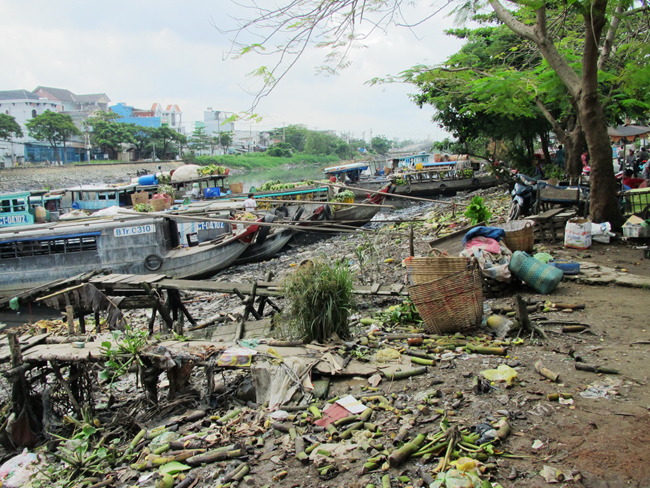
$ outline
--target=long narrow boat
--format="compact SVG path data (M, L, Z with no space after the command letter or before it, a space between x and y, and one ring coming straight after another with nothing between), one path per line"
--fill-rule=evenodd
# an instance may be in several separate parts
M117 273L136 274L156 273L180 278L201 277L209 276L233 263L249 246L259 229L258 225L239 226L235 235L229 224L207 221L194 224L193 240L178 232L183 222L160 217L120 216L112 219L85 219L78 221L15 227L0 230L0 262L3 272L3 279L0 283L0 295L6 296L56 280L99 269L110 269ZM183 247L185 237L191 245Z
M332 215L332 220L345 225L356 226L362 226L369 222L381 209L380 205L382 205L387 197L389 195L395 191L395 185L389 184L379 191L380 193L366 199L360 202L366 206L353 206L336 209Z

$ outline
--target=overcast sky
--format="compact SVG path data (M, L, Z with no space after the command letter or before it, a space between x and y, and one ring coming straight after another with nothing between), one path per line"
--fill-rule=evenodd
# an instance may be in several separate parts
M212 21L224 29L236 26L230 16L250 15L228 0L107 0L0 0L0 90L21 89L32 90L40 85L68 89L77 94L106 93L114 103L120 102L146 109L154 102L178 104L183 111L183 122L202 120L206 107L229 112L243 112L251 106L252 98L246 91L255 88L255 80L246 74L270 61L254 53L237 60L224 57L229 49L231 35L221 33L212 26ZM375 135L404 139L443 138L446 134L431 122L432 108L420 109L408 99L411 87L399 85L368 86L363 83L373 77L397 73L416 64L436 64L460 48L459 41L445 36L442 31L452 26L452 19L440 14L412 30L392 27L387 33L377 32L365 41L366 48L354 50L350 59L353 64L336 76L315 75L315 67L323 64L324 50L313 48L307 51L276 89L259 103L256 112L265 118L260 124L238 123L236 129L267 129L285 124L305 124L311 129L349 131L356 137ZM416 7L404 7L406 20L417 21L434 9L428 1Z

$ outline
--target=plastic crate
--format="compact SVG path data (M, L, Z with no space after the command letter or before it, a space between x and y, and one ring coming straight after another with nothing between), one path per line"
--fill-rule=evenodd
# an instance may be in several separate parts
M624 237L635 238L645 238L650 237L650 226L646 227L639 225L624 225L622 228Z
M562 270L563 274L568 275L572 275L579 274L580 268L580 263L573 261L557 261L551 260L548 264Z

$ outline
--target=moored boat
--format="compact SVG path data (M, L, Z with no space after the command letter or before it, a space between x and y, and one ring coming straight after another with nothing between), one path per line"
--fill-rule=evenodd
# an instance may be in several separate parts
M251 242L260 227L256 225L238 226L237 233L233 235L230 224L209 221L196 223L198 227L195 239L187 239L190 245L183 247L184 236L178 231L183 222L159 217L121 216L110 219L86 219L75 222L21 226L0 230L0 261L3 271L3 279L0 283L0 295L11 295L49 282L100 269L109 269L116 273L137 274L157 273L179 278L202 277L209 276L233 263Z

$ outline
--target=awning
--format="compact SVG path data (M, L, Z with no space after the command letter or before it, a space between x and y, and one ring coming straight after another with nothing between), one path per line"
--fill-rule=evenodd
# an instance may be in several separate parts
M614 128L608 126L608 134L611 140L616 143L623 139L624 139L628 142L632 142L638 138L647 138L650 134L650 127L631 125L624 125Z

